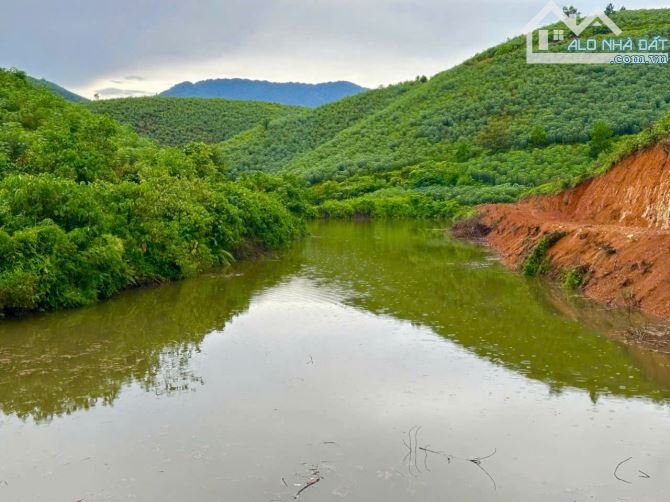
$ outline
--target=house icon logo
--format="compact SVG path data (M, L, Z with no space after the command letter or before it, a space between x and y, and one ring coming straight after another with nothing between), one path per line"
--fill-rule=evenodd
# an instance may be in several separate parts
M580 20L574 15L567 16L563 11L554 1L550 1L528 24L524 29L527 39L527 63L532 64L594 64L611 63L613 54L604 52L598 53L550 52L550 40L554 42L560 42L569 36L578 37L590 26L604 26L615 36L621 35L622 31L603 11L597 11L592 15ZM542 29L543 24L549 16L558 18L564 25L565 29Z

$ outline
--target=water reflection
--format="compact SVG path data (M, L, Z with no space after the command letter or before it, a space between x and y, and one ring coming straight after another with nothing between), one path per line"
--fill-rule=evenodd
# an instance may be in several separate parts
M601 334L619 328L627 319L589 303L570 300L565 293L507 272L481 248L447 239L443 232L408 223L315 224L312 236L279 259L242 264L226 275L214 274L170 286L128 293L96 307L0 323L0 411L41 422L99 404L112 404L125 386L135 383L148 392L160 395L195 389L206 383L190 363L207 333L223 330L232 318L248 309L253 297L282 281L306 281L330 296L336 290L339 296L325 299L350 305L367 312L413 322L459 344L480 357L549 385L555 394L570 386L587 391L594 402L602 394L663 400L670 397L670 358L617 343ZM304 322L299 317L293 320L298 327Z
M657 400L670 398L670 381L667 377L670 357L637 348L631 348L603 335L623 328L629 320L627 313L608 310L594 303L576 299L541 282L529 280L509 272L491 258L485 249L445 238L443 230L407 225L360 224L355 226L323 224L313 230L324 239L314 241L306 248L307 262L318 262L314 279L340 283L361 293L352 302L368 311L387 314L423 325L469 349L478 355L548 384L556 393L567 387L583 388L596 400L598 395L642 396Z
M231 318L247 309L253 295L270 287L297 270L299 262L291 255L283 259L240 264L227 274L213 274L175 284L125 293L105 303L84 309L47 314L20 320L8 320L0 322L0 411L45 422L54 416L89 408L97 403L110 404L117 398L124 385L136 383L148 392L163 395L200 386L204 382L191 368L189 362L205 336L212 331L221 330Z

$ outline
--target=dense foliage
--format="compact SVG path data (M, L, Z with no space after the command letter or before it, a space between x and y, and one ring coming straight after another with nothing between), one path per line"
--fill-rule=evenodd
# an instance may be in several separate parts
M44 79L38 79L28 76L28 80L32 85L36 87L45 88L59 95L68 101L75 103L80 103L87 102L87 99L68 90L54 83Z
M361 92L366 89L353 83L343 81L314 84L291 82L282 83L234 78L235 79L212 79L195 82L182 82L161 93L162 96L183 97L220 98L238 100L249 100L310 107L324 105Z
M294 114L271 122L265 126L260 126L245 132L223 144L224 155L230 168L235 171L243 171L259 169L266 171L275 171L285 168L295 159L316 149L337 137L341 133L365 118L383 109L412 88L414 84L401 84L356 95L328 105Z
M549 183L553 186L567 186L595 171L612 148L655 123L670 109L669 65L527 65L525 59L526 36L514 38L424 82L422 78L411 84L369 92L297 116L272 121L264 131L257 128L224 143L225 160L232 170L260 169L291 172L307 179L322 204L323 215L423 215L434 210L436 215L457 214L458 205L513 200L532 189ZM621 37L670 37L670 10L617 11L612 17L624 31ZM322 134L318 127L337 120L338 114L354 104L353 98L359 111ZM601 27L591 27L583 37L603 37L606 31Z
M194 142L182 148L159 148L104 115L96 115L43 89L33 88L22 73L0 71L0 313L86 305L132 285L185 277L211 267L228 263L237 255L284 245L302 232L301 216L307 209L301 187L258 174L233 182L228 179L217 147Z
M92 102L88 102L86 106L93 112L105 114L122 123L130 126L140 134L155 140L164 145L179 146L194 141L209 143L221 142L258 125L262 127L272 120L301 110L301 108L267 103L197 98L174 98L157 96L152 97L111 99Z

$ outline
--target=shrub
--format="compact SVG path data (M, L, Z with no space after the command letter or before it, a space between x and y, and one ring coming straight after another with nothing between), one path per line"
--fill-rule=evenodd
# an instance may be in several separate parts
M103 116L97 116L44 90L34 89L18 76L0 70L0 171L0 313L13 313L25 310L66 308L90 304L136 284L184 278L209 268L230 263L234 256L284 246L303 232L302 218L311 208L304 186L264 175L251 183L230 181L218 147L195 142L180 148L159 148Z
M531 253L526 258L523 263L522 268L523 274L529 277L534 277L540 275L545 275L549 270L550 264L546 256L549 249L557 242L565 236L565 233L561 232L552 232L541 237L537 242Z

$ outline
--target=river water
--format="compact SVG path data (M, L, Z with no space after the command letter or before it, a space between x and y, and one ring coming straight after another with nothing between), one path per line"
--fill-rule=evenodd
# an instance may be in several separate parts
M480 247L451 240L441 231L423 223L321 223L311 227L311 236L282 255L172 285L128 292L95 307L0 322L0 501L105 501L109 500L206 501L291 501L302 488L299 501L378 501L507 500L512 501L667 500L670 489L670 357L622 344L608 335L631 322L627 312L608 311L545 284L510 273Z

